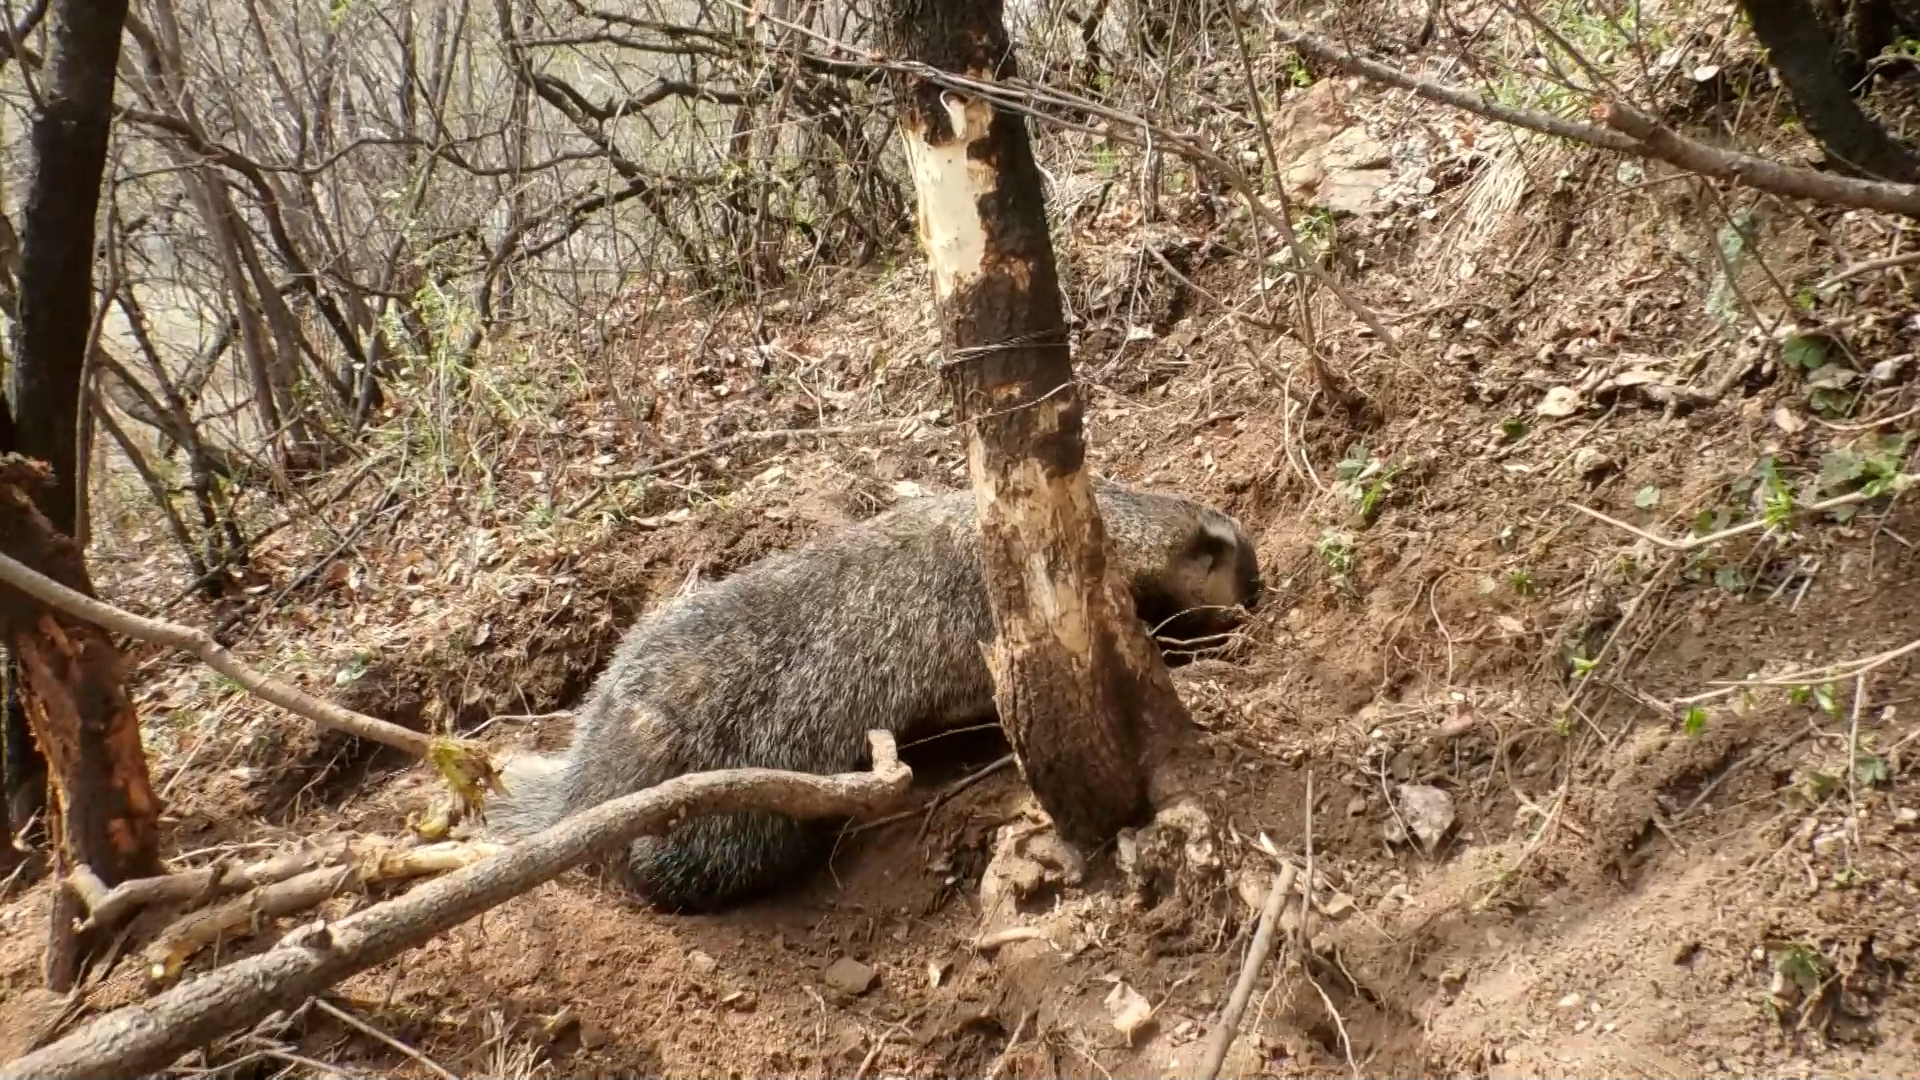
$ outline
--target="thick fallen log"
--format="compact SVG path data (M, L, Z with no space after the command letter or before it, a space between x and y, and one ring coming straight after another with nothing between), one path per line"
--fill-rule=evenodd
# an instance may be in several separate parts
M907 792L912 772L897 760L893 737L877 730L869 735L873 764L872 772L817 776L763 769L740 769L685 775L579 813L502 852L331 924L315 923L292 931L273 949L184 982L148 1001L103 1015L52 1044L0 1066L0 1080L136 1076L160 1070L191 1049L255 1023L278 1009L291 1009L338 982L396 956L566 871L591 853L663 831L684 817L758 809L804 818L871 816L888 808Z

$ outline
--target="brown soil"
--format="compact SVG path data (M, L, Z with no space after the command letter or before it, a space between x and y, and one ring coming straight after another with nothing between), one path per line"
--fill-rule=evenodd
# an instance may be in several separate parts
M1240 964L1272 863L1255 838L1317 868L1319 908L1262 986L1227 1071L1244 1076L1465 1075L1920 1075L1920 675L1909 656L1810 693L1785 686L1719 699L1692 719L1659 704L1734 678L1864 658L1920 638L1920 508L1880 500L1849 521L1802 519L1788 534L1675 553L1568 509L1573 500L1662 535L1683 536L1701 511L1755 512L1739 481L1765 453L1796 479L1860 435L1808 420L1805 393L1768 345L1708 313L1715 217L1680 185L1635 189L1601 155L1555 150L1564 173L1491 224L1457 217L1489 157L1406 121L1406 105L1351 91L1378 136L1421 143L1396 150L1396 170L1443 181L1370 220L1342 220L1339 266L1368 304L1397 313L1398 357L1365 339L1329 296L1317 304L1331 352L1385 419L1370 431L1288 397L1308 393L1295 346L1229 321L1138 255L1152 236L1122 205L1075 225L1069 250L1095 462L1104 472L1209 499L1241 517L1256 538L1273 595L1226 653L1179 669L1176 679L1202 729L1172 769L1212 822L1217 871L1196 863L1144 896L1107 862L1033 909L1060 947L976 952L981 882L1000 830L1032 812L1018 777L997 772L937 811L844 836L829 870L778 898L715 917L661 917L576 871L338 989L342 1005L460 1075L983 1075L1077 1076L1190 1074ZM678 475L702 489L610 487L566 526L535 526L434 490L347 553L346 565L242 632L240 648L365 710L420 727L473 729L498 746L563 745L565 718L525 719L572 705L632 619L696 574L715 576L883 505L906 483L933 490L963 482L957 437L940 422L911 432L743 449ZM499 471L557 468L567 485L539 494L562 507L595 492L597 456L667 455L734 431L940 411L919 264L849 282L815 320L782 329L783 355L807 359L807 386L705 324L637 331L627 354L549 412L586 434L543 438L537 461L500 460ZM311 733L174 658L147 657L142 690L173 853L184 861L331 832L400 832L434 787L424 771ZM63 1004L36 988L49 885L41 882L0 907L0 1060L46 1030ZM1560 421L1534 414L1546 389L1659 359L1708 381L1744 351L1764 359L1717 402L1667 409L1625 388ZM420 1063L311 1010L272 1037L344 1072L428 1077ZM1862 369L1898 353L1904 309L1891 280L1864 279L1835 315ZM1449 792L1457 824L1431 852L1388 840L1403 783ZM1789 282L1820 276L1814 233L1796 212L1758 213L1758 247ZM991 732L920 748L910 760L928 794L1003 752ZM1362 523L1335 470L1354 442L1398 466L1373 521ZM1230 303L1252 295L1246 264L1197 243L1190 275ZM259 562L282 584L330 545L292 530ZM1088 301L1116 272L1139 297L1184 296L1148 317ZM1122 982L1158 1009L1131 1040L1115 1029L1106 1001ZM1863 396L1849 421L1901 413L1913 391L1898 379ZM236 1039L207 1053L251 1076L285 1067ZM844 956L876 970L873 988L850 997L824 976ZM625 418L632 385L657 389L658 421L644 438ZM140 996L130 975L96 990L96 1010ZM1751 302L1778 315L1760 269L1746 268ZM134 608L153 603L132 576L109 589ZM1816 210L1821 227L1843 234L1861 221Z

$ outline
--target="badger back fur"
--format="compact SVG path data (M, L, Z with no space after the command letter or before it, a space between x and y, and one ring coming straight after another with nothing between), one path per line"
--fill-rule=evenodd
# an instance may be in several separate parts
M884 728L904 741L994 716L993 688L981 647L994 633L978 552L973 493L964 490L905 501L891 510L760 562L664 604L632 627L580 709L571 748L560 758L524 758L507 764L507 791L488 816L508 836L527 835L575 812L689 772L748 766L828 775L867 767L866 731ZM1139 616L1165 638L1186 639L1231 627L1235 611L1254 606L1262 587L1253 546L1238 522L1222 513L1186 499L1096 481L1094 488L1115 563L1131 587ZM614 868L627 885L659 909L705 911L760 895L816 868L831 828L765 812L690 818L662 837L642 838Z

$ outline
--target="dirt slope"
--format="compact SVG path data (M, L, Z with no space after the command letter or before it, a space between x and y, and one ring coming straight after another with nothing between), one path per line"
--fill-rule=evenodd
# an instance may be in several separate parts
M1841 677L1789 673L1870 658L1920 638L1919 511L1898 497L1685 551L1654 543L1756 519L1776 474L1810 501L1904 464L1912 356L1920 331L1900 277L1867 277L1794 310L1839 246L1869 251L1883 222L1746 202L1746 258L1718 260L1722 212L1687 183L1651 187L1599 154L1508 146L1492 127L1420 123L1408 102L1342 86L1357 123L1388 151L1391 197L1361 216L1336 216L1330 257L1367 303L1394 316L1402 350L1381 349L1323 292L1316 308L1330 356L1373 401L1381 422L1364 430L1313 395L1296 346L1220 312L1255 295L1253 270L1200 215L1149 225L1122 199L1062 226L1096 461L1107 473L1216 501L1251 528L1276 594L1229 650L1177 673L1202 730L1180 773L1211 825L1212 865L1186 865L1169 891L1141 896L1111 867L1037 905L1058 948L975 952L981 879L999 832L1031 810L1015 776L992 775L937 811L845 836L829 871L782 897L719 917L662 918L576 872L340 989L355 1012L454 1072L499 1075L983 1075L1176 1075L1191 1070L1236 971L1271 864L1255 838L1316 865L1319 911L1258 997L1229 1070L1237 1075L1606 1075L1916 1075L1920 920L1920 679L1910 655ZM632 618L696 574L713 577L910 492L964 483L958 437L944 426L919 263L907 260L799 298L774 347L753 346L740 319L637 329L622 362L581 382L526 376L534 413L557 425L496 464L496 498L426 484L315 586L251 630L244 649L396 720L466 727L495 714L543 714L572 705ZM340 831L397 831L431 788L422 772L313 736L171 658L147 665L145 702L176 855ZM411 1057L310 1012L266 1043L225 1043L212 1054L249 1076L284 1067L287 1047L349 1075L432 1075ZM607 481L607 459L690 449L737 431L914 416L931 420L847 438L739 449L649 489ZM0 908L0 1032L29 1032L58 1009L35 988L46 884ZM1446 792L1456 820L1432 850L1394 840L1409 783ZM912 760L928 793L998 755L992 733L921 748ZM1843 412L1810 387L1784 317L1851 373ZM498 719L485 733L501 745L562 745L565 720ZM259 571L284 582L330 545L292 529ZM1130 1040L1114 1028L1107 1003L1122 982L1158 1010ZM1755 673L1789 678L1691 706L1670 704ZM140 992L122 977L97 992L100 1008ZM1191 289L1142 252L1178 252ZM646 435L631 422L634 392L654 397ZM845 957L872 971L872 986L849 994ZM119 594L141 607L142 578L129 572Z

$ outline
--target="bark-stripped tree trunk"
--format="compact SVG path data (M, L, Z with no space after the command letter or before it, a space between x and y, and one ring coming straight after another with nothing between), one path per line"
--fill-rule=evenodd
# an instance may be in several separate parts
M53 838L55 874L60 880L83 862L108 886L165 872L158 854L158 801L152 789L121 655L105 629L52 611L19 592L0 585L0 633L19 665L26 713L35 738L51 766L52 794L47 806L48 835ZM55 481L44 467L15 455L0 459L0 552L76 591L93 595L81 550L36 509L33 493ZM52 904L45 972L50 989L69 990L90 958L117 927L101 927L82 935L75 929L85 913L70 890L59 889Z
M20 456L0 457L0 549L30 567L83 592L91 592L80 548L72 542L80 500L76 486L85 353L91 324L95 229L127 0L54 0L48 17L51 42L32 128L32 174L22 218L22 271L14 347L15 450L47 464L37 465ZM28 723L50 770L54 798L47 799L46 818L58 872L84 861L108 884L160 872L156 806L119 653L104 630L57 616L11 590L0 590L0 635L17 664ZM69 990L102 932L77 935L78 901L63 888L52 903L46 977L54 990Z
M976 498L981 557L997 638L987 649L1000 717L1027 780L1064 839L1084 849L1098 846L1149 812L1145 740L1153 725L1185 718L1184 708L1117 575L1108 574L1106 532L1083 467L1082 402L1073 374L1039 176L1022 117L979 98L914 78L901 80L902 129L917 196L919 233L930 262L947 357L945 375L967 433L969 467ZM895 0L890 21L894 54L979 81L1014 76L1000 0Z

